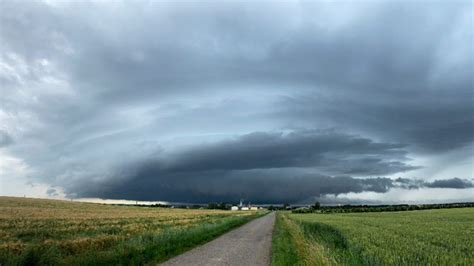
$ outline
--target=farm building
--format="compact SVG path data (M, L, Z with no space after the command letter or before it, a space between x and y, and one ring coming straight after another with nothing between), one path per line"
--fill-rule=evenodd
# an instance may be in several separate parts
M246 205L243 204L243 200L241 198L239 205L237 206L232 206L231 209L233 211L241 210L244 211L253 210L251 211L261 209L257 206L252 206L250 203L250 202Z

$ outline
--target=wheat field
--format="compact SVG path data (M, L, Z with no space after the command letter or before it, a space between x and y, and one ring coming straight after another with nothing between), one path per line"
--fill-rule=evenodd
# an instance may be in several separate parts
M0 265L12 265L37 263L42 264L88 264L89 262L111 264L140 264L152 261L160 261L177 254L245 222L259 214L252 212L233 212L221 210L156 208L152 207L119 206L52 200L22 198L0 197Z
M301 214L279 213L274 237L273 258L274 265L286 265L290 262L295 265L474 265L474 208L455 208L397 212L357 213L337 214Z

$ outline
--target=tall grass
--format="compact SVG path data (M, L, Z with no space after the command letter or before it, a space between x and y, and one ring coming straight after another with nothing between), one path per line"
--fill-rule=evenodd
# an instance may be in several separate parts
M272 241L272 265L279 266L294 265L298 263L298 254L294 247L293 238L289 227L286 220L283 220L282 213L277 211L277 216L274 229Z
M277 215L274 236L273 234L272 259L272 265L282 266L287 265L332 265L336 262L327 254L328 250L323 246L309 238L306 237L305 232L298 223L288 217L288 215L280 212Z

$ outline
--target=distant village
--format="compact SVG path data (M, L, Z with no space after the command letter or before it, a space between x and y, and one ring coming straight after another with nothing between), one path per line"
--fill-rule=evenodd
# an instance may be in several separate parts
M241 211L258 210L262 208L263 207L256 206L252 206L250 203L250 202L246 205L244 205L243 200L240 200L240 202L238 206L233 206L231 207L231 211Z

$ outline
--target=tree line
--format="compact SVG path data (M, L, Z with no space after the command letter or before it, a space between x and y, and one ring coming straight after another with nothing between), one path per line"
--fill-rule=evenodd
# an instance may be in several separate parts
M462 203L431 204L427 204L411 205L407 204L391 205L349 205L327 206L321 206L319 202L316 202L314 205L306 207L295 208L291 210L294 213L346 213L369 212L379 212L402 211L425 210L431 209L454 208L459 208L474 207L474 202Z

